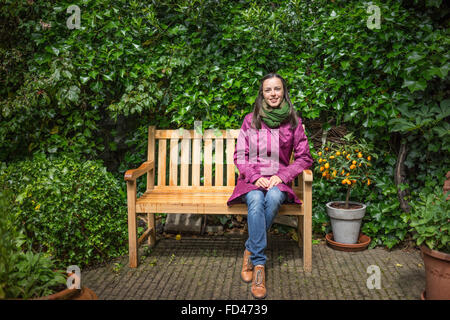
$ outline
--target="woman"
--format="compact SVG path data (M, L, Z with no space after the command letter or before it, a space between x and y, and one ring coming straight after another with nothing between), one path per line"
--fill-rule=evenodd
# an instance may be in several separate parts
M264 251L267 245L267 233L280 206L284 202L292 202L302 205L300 201L292 189L292 181L304 170L310 168L313 162L309 149L308 141L303 129L301 119L296 113L289 96L284 79L279 74L271 73L262 78L257 99L252 113L246 115L241 128L234 154L234 162L238 169L240 174L232 195L227 202L230 207L233 203L246 202L248 209L247 221L249 237L245 244L243 263L241 274L242 281L252 282L251 293L256 298L261 299L266 297L265 276L265 268L266 258ZM292 151L294 151L295 162L289 164Z

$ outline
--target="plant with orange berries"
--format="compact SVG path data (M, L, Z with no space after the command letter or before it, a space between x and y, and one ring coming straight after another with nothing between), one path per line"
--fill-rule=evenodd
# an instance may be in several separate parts
M322 178L346 188L347 193L346 197L345 208L348 208L350 194L352 189L358 187L370 186L374 183L371 171L374 158L378 158L376 154L372 152L373 148L363 139L360 141L354 141L353 134L350 133L343 138L344 144L340 144L328 142L317 154L318 165L315 166L315 170Z

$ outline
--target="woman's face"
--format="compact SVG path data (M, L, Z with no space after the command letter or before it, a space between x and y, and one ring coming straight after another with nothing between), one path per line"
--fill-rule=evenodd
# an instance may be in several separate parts
M284 93L282 81L277 77L271 77L273 78L266 79L263 83L263 95L264 99L269 106L275 108L275 107L279 107L282 101L283 101Z

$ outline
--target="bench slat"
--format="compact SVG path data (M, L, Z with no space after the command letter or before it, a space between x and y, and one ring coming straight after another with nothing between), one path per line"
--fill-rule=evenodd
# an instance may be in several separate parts
M236 176L235 169L234 159L235 139L233 138L227 138L226 141L226 158L227 166L226 164L227 170L227 186L235 186L235 174Z
M222 205L216 205L182 204L136 204L136 213L151 211L156 213L160 212L170 214L185 214L188 212L194 214L217 214L226 215L230 214L235 215L247 215L247 209L245 204L237 204L230 207ZM303 216L303 207L300 207L292 205L285 205L280 208L278 214L280 215Z
M167 140L165 139L159 139L158 142L159 143L158 150L158 176L157 185L166 185L166 160L167 144Z
M215 140L215 162L214 160L215 166L215 186L222 186L223 184L223 145L223 139L217 138Z
M178 185L178 139L170 139L170 157L169 178L169 184L170 186L174 186Z
M205 142L204 143L204 186L212 186L212 139L210 138L204 138ZM205 136L207 136L207 131L209 131L210 130L205 130Z
M193 145L192 150L192 186L200 186L200 165L201 161L202 137L199 133L195 132L194 135Z
M167 139L176 138L180 139L185 137L192 140L195 136L194 130L183 130L177 129L175 130L155 130L155 139ZM207 138L214 139L219 136L223 139L229 138L238 139L240 129L228 129L226 130L205 130L204 137ZM220 134L217 133L222 133Z
M189 168L190 158L189 160L190 152L190 144L191 140L186 138L181 139L181 156L180 177L180 185L183 186L188 186L189 184Z

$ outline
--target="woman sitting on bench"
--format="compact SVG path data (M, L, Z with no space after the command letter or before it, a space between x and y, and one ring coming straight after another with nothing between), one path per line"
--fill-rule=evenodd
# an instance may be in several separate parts
M240 132L234 154L234 162L238 169L240 174L232 195L227 202L229 206L234 202L246 202L248 209L247 221L249 237L245 244L241 277L244 282L252 282L251 293L257 299L266 298L265 275L266 256L264 252L267 245L267 234L281 204L287 202L302 204L292 189L292 182L302 171L311 167L313 160L310 154L308 141L302 126L302 120L297 114L290 99L284 79L279 74L271 73L262 78L253 111L245 116ZM294 162L289 164L291 152L294 151Z

